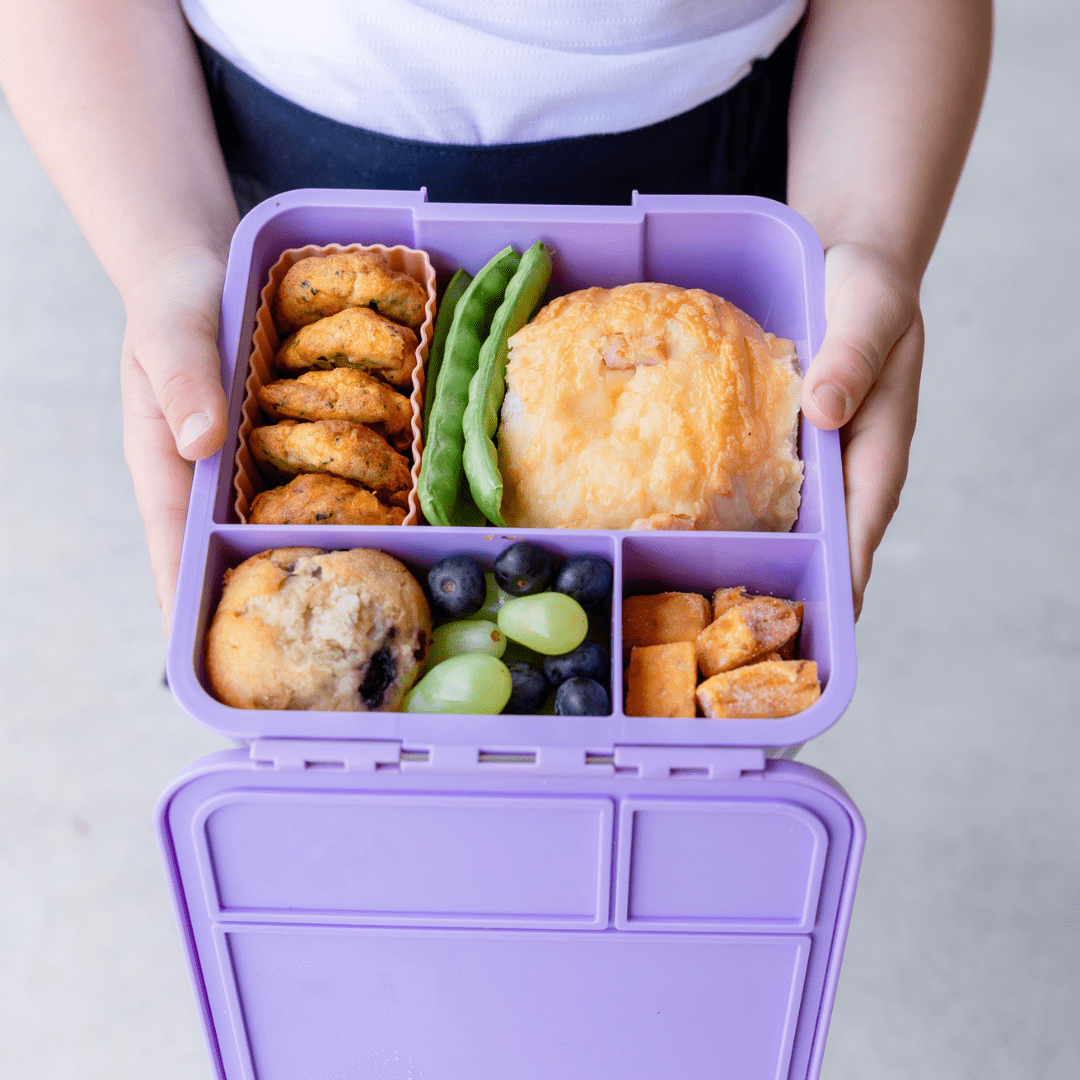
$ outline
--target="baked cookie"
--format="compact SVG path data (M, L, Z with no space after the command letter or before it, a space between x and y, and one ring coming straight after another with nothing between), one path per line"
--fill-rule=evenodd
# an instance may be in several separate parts
M431 613L420 585L399 561L381 551L366 549L327 552L316 548L296 547L261 552L226 573L223 593L206 638L206 668L214 695L234 708L305 709L336 711L389 711L396 710L422 668L431 638Z
M392 503L406 493L411 483L409 462L391 448L382 436L362 425L342 420L325 420L309 422L284 420L276 424L253 429L248 438L249 449L265 475L274 480L277 474L288 476L304 472L322 472L352 480L382 495Z
M344 479L321 473L299 475L286 485L259 494L254 499L248 519L251 524L397 525L401 525L406 515L405 509L384 505L372 492Z
M641 282L612 289L592 288L555 299L511 339L497 450L504 486L502 514L509 526L623 529L789 530L797 518L803 474L796 447L801 382L793 343L764 332L748 315L707 291Z
M407 274L392 270L385 256L377 252L358 251L310 257L299 260L287 271L280 285L273 319L279 332L287 333L350 307L372 308L393 321L417 328L423 321L427 295L426 289Z
M304 327L284 340L275 357L275 365L280 371L295 373L315 368L326 369L337 367L356 368L381 377L398 386L409 386L416 363L417 337L411 329L396 324L367 308L350 308Z
M257 397L262 410L272 419L324 420L339 419L372 426L399 450L407 450L412 440L412 406L408 398L361 371L345 368L339 368L327 371L310 371L295 379L278 380L258 389Z

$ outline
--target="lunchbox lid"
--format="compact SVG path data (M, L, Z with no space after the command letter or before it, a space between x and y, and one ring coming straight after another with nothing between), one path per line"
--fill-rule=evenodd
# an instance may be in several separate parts
M212 1061L221 1080L293 1080L300 1076L363 1077L367 1080L548 1080L555 1076L654 1080L676 1074L684 1080L813 1080L818 1077L864 841L859 812L830 779L807 765L764 758L760 750L720 750L689 768L686 747L667 762L647 753L562 771L510 760L487 760L471 770L440 769L437 762L358 753L354 742L313 741L307 755L288 739L205 757L174 783L158 804L158 829Z
M302 190L278 195L252 210L236 230L229 258L219 332L223 379L230 401L229 433L222 452L195 465L168 655L168 680L179 703L198 723L235 738L392 739L409 745L435 740L492 750L571 746L609 754L617 745L782 746L805 742L834 724L855 692L856 657L839 437L800 421L800 452L805 465L802 510L791 533L661 533L555 530L243 525L231 513L233 468L256 305L269 268L285 248L334 243L399 244L425 250L442 279L459 266L474 272L508 242L521 249L540 238L555 254L550 296L581 287L650 279L715 291L747 311L769 331L793 339L805 365L824 339L823 252L809 223L783 204L750 196L636 196L631 206L552 206L428 203L425 192ZM475 556L488 570L499 550L522 538L536 540L561 557L580 552L598 553L613 562L617 587L612 609L612 714L605 717L434 716L402 713L347 713L232 709L210 693L202 645L218 599L225 570L257 552L278 546L373 547L394 554L421 576L440 557L457 550ZM821 699L802 713L777 720L669 720L624 714L619 620L623 595L681 589L709 594L720 585L738 585L804 602L801 657L815 660L822 683Z

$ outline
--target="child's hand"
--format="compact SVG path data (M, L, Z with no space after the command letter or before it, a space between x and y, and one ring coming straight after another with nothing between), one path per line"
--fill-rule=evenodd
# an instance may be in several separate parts
M802 409L810 422L823 429L841 428L855 613L858 618L874 554L898 505L907 470L909 450L915 427L923 347L923 326L916 283L907 279L903 269L869 246L839 242L827 250L825 296L828 333L805 378L802 393Z
M977 119L989 65L992 30L992 0L921 0L907 4L889 0L810 0L802 34L789 116L789 203L815 227L826 248L826 338L805 379L802 402L806 418L822 428L842 428L853 591L856 614L860 611L873 555L898 504L914 429L923 347L923 327L918 300L919 286L943 223Z
M216 340L225 265L215 253L199 248L182 248L162 257L157 272L141 283L134 295L126 296L127 320L121 362L125 457L133 475L136 498L143 519L165 630L169 628L192 472L189 462L210 456L221 447L226 433L227 407L221 383Z

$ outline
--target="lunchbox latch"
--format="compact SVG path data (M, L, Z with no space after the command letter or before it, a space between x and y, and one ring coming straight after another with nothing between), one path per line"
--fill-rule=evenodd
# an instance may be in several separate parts
M765 764L764 750L757 748L669 747L661 746L626 746L616 745L614 749L614 764L618 772L635 771L638 777L644 779L663 779L684 777L698 779L724 780L739 779L743 774L764 772Z
M397 766L401 757L401 741L333 740L272 739L256 739L251 743L250 754L251 760L258 765L269 766L281 771L302 771L311 766L338 766L348 773L373 773L381 766Z

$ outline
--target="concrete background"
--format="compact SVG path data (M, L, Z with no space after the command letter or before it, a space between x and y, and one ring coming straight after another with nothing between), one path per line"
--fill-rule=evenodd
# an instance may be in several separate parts
M846 718L801 755L843 781L865 816L870 836L823 1074L826 1080L1073 1080L1080 1072L1080 806L1075 769L1080 753L1080 515L1076 477L1080 350L1080 215L1077 210L1080 8L1063 0L1009 0L1000 4L997 50L986 107L968 167L924 288L928 346L920 423L904 503L879 554L859 633L860 687ZM191 760L226 743L185 718L161 684L164 650L141 528L122 457L117 364L124 315L118 299L0 101L0 322L3 326L0 531L0 1072L32 1080L204 1080L210 1075L151 824L158 792Z

